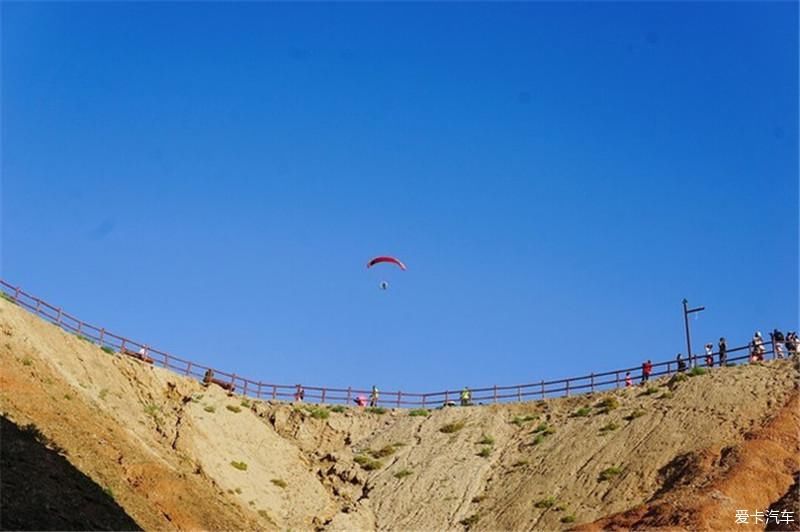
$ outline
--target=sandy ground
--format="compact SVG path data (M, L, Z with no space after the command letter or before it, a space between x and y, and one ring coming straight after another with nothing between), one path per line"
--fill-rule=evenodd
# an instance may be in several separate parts
M0 301L0 398L3 412L18 424L33 423L64 451L66 459L100 485L110 487L118 504L144 529L447 530L556 530L587 523L655 501L673 488L675 466L694 453L737 448L772 420L795 392L799 369L787 360L718 370L681 381L662 379L648 389L640 387L598 394L520 404L443 408L417 417L402 409L376 413L350 407L339 411L307 405L250 401L131 359L108 354L5 301ZM776 501L790 489L792 463L779 473L763 472ZM599 403L613 398L612 408L604 409Z

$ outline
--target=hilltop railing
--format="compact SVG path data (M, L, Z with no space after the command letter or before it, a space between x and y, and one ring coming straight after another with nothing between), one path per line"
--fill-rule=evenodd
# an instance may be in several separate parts
M303 401L352 404L358 396L369 397L370 390L358 388L335 388L299 385L284 385L257 381L200 364L168 353L85 322L63 310L0 279L0 293L7 299L65 330L92 342L110 353L130 356L144 363L148 363L168 369L178 374L202 381L207 370L212 370L216 384L226 385L238 393L259 399L294 400L299 389L303 390ZM514 385L484 387L471 389L473 403L522 401L599 391L624 387L626 373L630 372L633 379L642 379L641 365L632 367L569 378ZM459 399L461 390L452 390L424 393L397 391L381 391L378 405L386 407L436 407ZM651 378L677 373L677 361L671 360L652 364ZM749 345L728 349L727 364L749 359ZM764 341L764 355L776 356L771 341ZM702 354L685 361L689 367L706 356ZM718 351L712 354L718 360Z

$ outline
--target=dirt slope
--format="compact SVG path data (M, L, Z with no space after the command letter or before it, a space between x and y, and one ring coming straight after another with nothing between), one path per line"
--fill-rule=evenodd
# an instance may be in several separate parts
M724 522L730 505L771 504L789 492L799 466L777 449L796 455L798 419L786 413L795 408L798 368L787 361L719 370L680 381L659 381L650 390L639 388L535 403L440 409L418 417L403 409L380 414L352 408L335 411L302 405L248 401L140 362L110 354L0 300L0 398L3 412L18 425L34 423L47 438L63 449L64 458L98 485L111 490L117 503L144 529L195 529L464 530L554 530L669 501L665 515L678 515L692 508L697 490L713 486L731 500L714 511L713 498L705 501L706 514L720 513L717 521L681 521L670 524L695 528L701 523ZM749 490L732 489L744 480L766 486L759 499L750 498ZM774 462L747 462L756 442Z

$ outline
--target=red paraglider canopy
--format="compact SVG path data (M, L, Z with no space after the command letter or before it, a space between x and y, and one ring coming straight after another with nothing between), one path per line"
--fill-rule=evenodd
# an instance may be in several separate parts
M402 269L402 270L406 270L406 266L398 259L394 257L388 256L379 256L370 260L367 265L367 268L370 268L375 265L381 263L391 263L396 265Z

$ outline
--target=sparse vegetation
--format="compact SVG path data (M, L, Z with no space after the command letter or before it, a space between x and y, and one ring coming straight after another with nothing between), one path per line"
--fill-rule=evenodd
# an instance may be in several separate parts
M367 412L379 415L384 415L387 411L387 409L382 407L368 407L366 410Z
M248 399L244 398L246 399L242 399L241 403L241 407L245 408L249 408L251 407L251 403Z
M583 407L581 408L580 408L572 414L572 417L585 417L589 416L591 412L591 408L589 407Z
M104 388L99 393L99 398L104 401L108 393L108 389Z
M491 436L483 434L481 438L477 443L477 444L486 445L493 445L495 442L494 438Z
M567 524L568 523L573 523L575 520L575 516L573 515L567 515L563 517L562 517L560 521L563 523Z
M245 462L237 461L231 461L230 464L236 469L242 471L246 471L248 467L246 463Z
M460 524L467 528L469 528L474 525L479 521L480 517L478 513L476 513L459 521Z
M401 479L413 474L413 472L407 469L402 469L394 474L393 476L398 479Z
M409 416L414 417L420 416L425 417L429 416L430 415L430 411L426 409L414 409L409 412Z
M330 411L336 413L342 413L346 411L346 407L342 405L335 405L330 408Z
M241 408L239 406L233 405L226 405L226 409L232 412L237 413L241 412Z
M104 352L110 355L114 355L116 353L114 349L108 346L102 346L101 349Z
M309 409L310 416L315 419L327 419L330 415L329 410L323 407L313 407Z
M379 469L383 466L382 462L373 459L366 455L357 455L353 460L360 465L364 470L370 471Z
M448 434L457 432L464 428L465 423L462 419L461 421L445 424L439 430L440 432Z
M479 503L486 499L486 495L480 495L473 497L473 498L471 502L474 503Z
M537 419L538 416L534 415L527 415L523 416L515 416L511 421L512 424L519 426L521 426L526 423Z
M284 480L275 478L277 479L271 479L271 483L274 485L284 489L289 485Z
M215 407L209 405L204 408L204 411L210 413L214 413L215 411Z
M23 359L22 357L21 363L25 366L31 366L33 362L31 358L29 357L24 357Z
M67 400L71 400L72 398L70 394L64 394L64 399Z
M85 341L89 343L94 344L94 343L92 340L85 336L81 334L76 334L75 336L79 339Z
M393 445L387 445L376 451L370 451L369 453L373 458L378 459L382 458L387 457L395 453L396 449Z
M554 497L551 496L544 499L537 501L534 506L537 508L549 508L555 505L555 501L556 502Z
M648 386L642 393L642 395L652 395L658 392L658 388L654 386Z
M599 476L599 481L607 481L613 478L621 473L622 469L619 467L613 466L615 467L610 467L602 471Z
M491 453L491 447L489 446L485 446L479 451L478 456L485 458L489 457Z
M658 398L659 399L669 399L673 397L673 392L668 390L668 391L663 392Z
M236 494L242 494L242 489L240 487L236 487L238 488L234 488L236 489L234 490Z
M688 379L687 375L683 373L677 373L671 378L670 383L677 383L685 381Z
M605 398L597 404L598 409L598 414L605 414L619 407L620 406L619 401L616 397L611 396Z
M5 300L11 303L16 305L17 303L15 299L6 293L4 292L0 292L0 297Z
M536 436L532 442L533 445L538 445L542 443L544 441L545 437L543 434L540 433L536 435Z
M154 403L150 403L145 406L144 409L145 414L146 414L151 417L156 417L162 409L159 406Z
M627 416L623 418L627 421L632 421L632 420L642 416L646 413L643 409L636 409Z
M613 431L619 428L618 424L614 422L609 422L599 430L602 433Z
M103 488L104 493L109 497L113 499L114 499L114 495L113 490L109 487L107 486Z
M692 368L688 375L691 377L702 375L704 375L709 372L708 371L707 369L702 367L697 366Z

